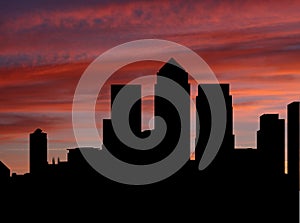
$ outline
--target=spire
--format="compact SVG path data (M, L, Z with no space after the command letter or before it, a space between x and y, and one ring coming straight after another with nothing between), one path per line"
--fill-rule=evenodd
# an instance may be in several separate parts
M185 72L184 68L173 58L170 58L167 63L166 63L160 68L159 73L163 73L167 71L170 72L170 71L177 72Z
M186 89L189 94L190 91L188 81L188 74L183 68L174 58L170 58L167 63L164 64L160 69L157 74L157 76L164 77L166 77L176 82L182 86ZM159 84L159 81L156 83Z
M183 68L173 57L169 59L167 63L170 64L174 65L174 66L178 67L183 70L185 69Z

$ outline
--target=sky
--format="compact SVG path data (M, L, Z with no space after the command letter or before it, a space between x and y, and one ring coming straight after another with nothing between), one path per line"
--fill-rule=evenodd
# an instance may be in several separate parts
M49 0L41 1L35 0L21 1L0 1L0 159L14 172L21 174L29 172L28 137L38 127L48 133L48 161L54 159L66 160L66 149L76 147L72 126L72 103L75 90L80 77L92 61L107 50L120 44L139 39L162 39L176 42L190 48L203 58L222 83L230 83L230 90L233 97L234 119L234 133L236 137L236 147L256 147L256 132L259 128L259 116L265 113L279 113L281 118L286 118L286 105L299 99L300 85L300 1L192 1L186 0L160 1L97 1L91 0L83 1ZM158 62L147 62L129 65L114 74L108 83L122 83L146 74L155 74L162 64ZM97 107L98 114L102 117L108 116L109 88L102 90L104 97ZM150 100L145 100L144 108L151 104Z

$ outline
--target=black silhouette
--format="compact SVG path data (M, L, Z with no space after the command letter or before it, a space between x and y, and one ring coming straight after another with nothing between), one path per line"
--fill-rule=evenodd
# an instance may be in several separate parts
M285 155L285 123L283 119L279 119L279 114L265 114L260 117L260 129L257 133L257 148L261 153L264 165L264 169L261 171L265 171L270 174L284 174L285 169L284 167L285 163L284 159Z
M108 149L113 155L122 160L129 163L137 164L141 164L145 163L145 160L150 159L150 154L148 153L144 155L141 152L143 151L136 150L128 146L121 141L116 135L113 129L112 123L111 119L105 119L103 122L103 143L106 149ZM130 97L132 94L141 99L141 86L135 85L111 85L111 105L113 105L116 97L121 89L128 103L132 102L133 105L130 111L129 117L128 121L132 131L137 137L142 137L150 131L141 131L141 100L136 101L132 101ZM116 116L123 117L125 121L127 118L124 114L122 110L112 109L111 115L112 119ZM129 97L126 96L129 95Z
M158 123L155 119L155 129L141 131L141 85L111 85L111 100L112 110L111 119L103 119L103 148L80 148L68 149L67 161L53 160L51 165L47 163L47 134L38 129L30 135L30 173L23 175L12 174L9 178L10 170L0 161L0 180L8 182L9 194L9 199L20 200L32 200L34 196L38 197L34 202L39 205L45 203L44 193L48 193L52 196L60 196L66 198L55 204L63 208L72 205L82 208L87 207L91 214L91 202L96 204L95 214L100 210L113 209L117 214L128 206L133 207L135 211L151 216L155 213L163 212L169 216L183 213L185 218L190 215L194 215L197 219L209 217L210 222L220 221L220 215L222 221L243 222L238 216L244 216L248 221L269 222L284 218L291 222L298 222L299 216L299 199L298 195L299 177L299 102L295 102L288 105L288 174L285 173L285 135L284 120L279 118L278 114L265 114L260 117L260 128L257 133L257 149L234 149L232 96L230 95L229 84L205 84L198 86L198 95L196 99L196 105L201 127L196 122L196 130L199 135L199 139L195 149L196 160L190 160L175 174L163 181L153 184L141 186L135 186L120 184L104 177L94 170L85 159L81 151L88 150L94 153L101 153L105 149L121 160L134 164L141 165L153 163L162 160L170 154L178 143L188 158L190 151L190 122L184 122L190 119L190 101L185 97L180 97L175 105L159 95L164 94L164 90L168 88L170 95L176 95L182 91L166 83L163 78L169 78L184 90L190 96L190 85L188 81L188 74L173 58L161 68L157 74L158 79L155 88L155 116L159 116L166 122L167 130L164 138L155 148L148 150L139 150L132 148L117 137L112 124L116 117L127 119L124 108L114 109L120 102L116 102L120 92L126 102L133 105L130 110L128 119L131 130L137 138L146 138L156 132ZM203 171L198 170L199 159L201 159L210 134L211 122L211 111L206 97L203 88L215 89L220 86L225 100L227 120L224 139L219 152L208 168ZM187 112L181 118L176 107L179 103ZM165 207L171 208L172 212L167 212ZM179 140L179 135L183 135L183 140ZM43 195L37 192L41 190Z
M175 95L181 94L178 88L183 88L187 95L190 95L190 85L188 82L188 74L172 57L157 73L158 80L155 86L155 96L154 100L155 110L155 116L161 117L165 122L167 126L166 134L164 138L157 148L158 153L154 155L160 160L164 158L170 154L177 144L183 150L185 150L185 156L189 157L190 151L190 99L185 97L177 98L177 103L173 104L168 100L162 97L166 88L170 94ZM164 81L164 78L167 78L173 81L181 87L173 87L169 86L169 83ZM180 106L184 107L186 113L179 116L176 106ZM179 141L180 134L184 139ZM162 77L161 79L158 77Z
M288 159L288 167L289 185L289 189L291 192L291 203L299 205L299 198L298 191L300 190L299 183L299 161L300 139L300 102L293 102L288 105L287 110L287 137ZM293 213L299 212L299 206L295 205L291 207ZM294 217L299 221L299 215Z
M0 161L0 181L5 181L9 180L10 174L10 170L4 163Z
M207 170L212 170L213 169L217 172L224 171L226 167L229 167L230 161L229 159L233 156L234 146L233 123L232 101L232 97L229 92L229 84L203 84L198 86L198 95L196 98L196 108L198 113L200 124L197 122L196 128L196 132L199 137L198 142L195 149L195 158L198 163L201 159L206 146L210 135L211 123L211 112L209 103L204 91L203 88L215 90L216 88L221 87L222 92L225 100L226 108L226 127L223 141L217 156Z
M129 163L138 164L147 164L156 162L161 160L170 154L178 142L180 134L184 134L185 139L181 141L180 146L186 150L186 155L189 156L190 150L190 127L189 122L183 127L177 110L175 106L167 100L160 96L155 96L155 116L159 116L166 122L167 128L165 136L159 145L149 150L137 150L128 146L124 143L120 141L113 129L111 120L107 119L103 121L103 144L113 155L120 159ZM188 82L188 73L183 70L174 59L169 59L171 60L161 68L157 74L160 77L168 78L172 80L182 87L186 91L189 96L190 92L190 86ZM137 100L134 104L130 111L129 119L129 123L132 131L137 137L144 138L148 136L157 129L141 131L141 100ZM131 85L112 85L111 90L111 104L115 104L115 98L118 93L122 89L125 98L128 103L134 102L134 98L129 97L136 95L139 99L141 96L141 86ZM170 88L164 80L165 79L158 79L155 88L156 95L161 95L166 88L172 94L178 93L176 88ZM186 112L185 119L190 120L189 112L190 101L185 98L179 98L178 103L186 108ZM112 109L112 119L117 116L127 118L122 110L118 109Z
M299 186L299 159L300 137L300 102L294 102L290 104L289 103L287 114L288 114L287 118L288 118L287 126L288 140L287 144L288 146L288 174L292 177L293 181L298 188Z
M41 129L36 129L35 132L30 134L30 173L33 174L43 174L45 171L47 167L47 134L43 133Z

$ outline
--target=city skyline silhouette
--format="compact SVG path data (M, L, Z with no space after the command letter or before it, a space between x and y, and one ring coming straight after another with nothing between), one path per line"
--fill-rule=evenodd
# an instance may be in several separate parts
M61 193L59 188L70 187L88 190L92 184L99 187L103 190L112 191L124 199L130 199L128 194L139 193L143 196L147 194L160 194L172 185L177 184L176 188L192 189L194 197L206 201L213 199L226 199L228 193L232 194L230 198L248 208L239 210L245 212L255 200L261 202L255 209L256 214L264 205L269 206L261 216L271 219L286 216L293 218L293 222L298 222L299 198L299 161L294 157L299 155L299 114L300 102L294 102L287 105L288 119L288 156L291 160L287 174L285 171L285 129L284 120L279 118L279 114L264 114L260 116L260 127L257 132L257 149L235 149L233 126L233 114L232 97L230 93L230 84L204 84L198 86L198 95L196 99L196 110L199 114L199 123L196 123L196 131L199 135L199 139L195 149L195 160L189 159L181 169L165 180L146 186L133 186L121 184L104 177L94 169L83 156L82 152L88 152L95 155L101 155L105 149L122 161L138 165L145 165L157 162L170 155L183 131L184 135L180 149L184 150L186 155L190 158L190 124L181 126L182 116L171 103L160 97L154 97L155 115L163 117L168 127L164 138L155 148L148 150L134 150L119 139L112 125L112 120L117 116L121 117L127 111L113 109L117 96L122 93L128 104L132 103L128 118L124 116L134 135L140 138L147 138L157 129L141 130L141 100L134 101L133 99L141 97L141 85L111 85L112 119L103 119L103 148L95 148L89 147L68 149L67 160L54 160L48 164L47 159L47 134L39 128L29 134L30 138L29 146L30 172L23 175L12 173L11 177L9 169L0 161L0 177L3 187L15 194L21 186L31 193L37 185L50 189L56 193ZM211 111L203 89L208 88L214 91L217 87L221 88L225 100L227 121L223 141L215 158L207 168L201 171L197 169L203 155L208 139L212 123ZM190 96L190 87L188 83L188 75L181 67L174 65L174 59L163 65L156 75L170 77ZM184 114L186 119L190 121L190 102L184 98L180 102L188 112ZM169 88L168 83L158 81L154 91L158 91L162 88ZM171 94L176 94L177 88L170 88ZM221 194L218 190L221 185L226 194ZM277 213L271 217L269 212L276 209ZM75 196L85 200L78 191ZM224 208L229 214L231 209ZM179 192L179 198L185 195ZM26 193L21 196L31 196ZM101 196L97 192L94 196Z
M141 151L133 149L127 146L127 149L119 149L119 147L125 146L118 138L114 132L110 119L103 119L103 145L114 155L126 162L138 164L142 164L153 163L155 159L161 160L172 151L171 138L179 138L180 130L176 132L175 128L181 128L175 123L180 123L179 116L175 122L177 110L174 110L174 116L172 116L172 106L167 110L167 102L159 97L154 98L155 110L155 115L160 116L170 124L174 124L168 140L164 139L166 142L159 146L153 154L153 150L145 151ZM265 161L272 156L273 148L280 148L277 155L273 154L274 158L268 166L274 166L273 172L285 174L285 162L287 159L285 156L285 127L284 120L279 118L279 114L264 114L260 116L260 128L257 132L257 148L255 149L239 149L238 153L246 152L252 150L254 154L256 150L260 152ZM196 98L196 107L202 127L200 128L199 123L196 123L196 132L200 135L199 140L195 147L195 160L199 162L203 154L210 133L211 123L211 117L209 105L206 97L203 88L217 88L218 84L204 84L198 86L198 95ZM34 132L30 134L30 142L29 146L30 172L32 174L39 171L43 172L48 164L47 151L47 134L38 128ZM223 141L218 156L231 155L236 151L233 132L233 114L232 97L230 94L230 84L220 84L225 100L227 115L227 124ZM172 57L169 62L162 66L157 75L168 77L180 84L189 93L188 75L178 63ZM289 118L294 120L292 124L288 121L288 127L290 134L287 134L287 140L288 148L294 148L289 150L287 154L293 154L299 146L297 143L297 132L299 128L297 124L297 109L299 110L299 102L293 102L287 106ZM141 103L141 99L134 103L134 105L130 111L129 122L132 132L137 136L141 138L145 138L149 136L153 130L142 130ZM114 85L111 86L111 107L115 98L121 90L130 96L133 92L139 99L141 96L141 85ZM297 160L294 156L289 155L291 160L290 164L290 172L296 172ZM163 148L170 147L170 151L162 152ZM117 111L116 115L122 116L122 111ZM190 128L188 125L187 130L183 131L189 134ZM190 138L185 147L189 148L190 142ZM55 159L53 158L52 165L55 165ZM72 149L68 149L68 156ZM163 89L169 86L162 86ZM2 166L6 166L2 161ZM126 100L130 101L130 97ZM59 161L56 163L64 163ZM173 76L169 74L176 74Z
M299 165L300 39L300 1L267 1L163 0L141 1L123 0L111 1L101 0L73 1L39 0L15 1L1 1L0 14L1 47L0 58L0 208L2 222L26 221L53 222L135 221L234 222L299 222L300 169ZM188 106L188 98L192 101L192 106Z

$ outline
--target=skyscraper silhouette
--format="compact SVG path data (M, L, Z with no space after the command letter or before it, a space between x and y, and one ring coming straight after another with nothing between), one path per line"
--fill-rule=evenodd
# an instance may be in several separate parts
M196 109L198 113L200 124L198 121L196 124L196 135L198 135L198 142L195 149L195 158L198 163L201 159L209 138L211 129L211 112L208 100L203 89L205 88L216 89L220 86L225 100L226 108L226 126L224 138L221 146L216 158L211 165L212 166L218 165L219 167L223 162L227 163L222 167L228 166L229 162L228 158L231 156L234 149L233 121L232 97L229 90L229 84L202 84L198 86L198 95L196 98ZM220 171L220 168L217 169Z
M173 150L177 146L186 151L185 155L189 156L190 152L190 89L190 85L188 81L188 74L178 63L175 59L171 58L168 62L161 67L157 74L157 82L155 86L155 116L159 116L166 122L167 130L164 138L158 147L160 151L158 155L159 159L162 159L169 155ZM189 96L189 98L183 97L177 97L177 104L174 104L167 99L160 95L165 95L166 88L170 94L177 95L182 95L181 93L183 89ZM180 87L171 87L169 83L164 79L166 78L176 83ZM185 114L179 114L178 109L174 106L182 106L185 110ZM177 142L181 135L184 140Z
M131 130L135 135L137 137L143 137L145 132L141 132L141 99L135 100L135 98L141 98L141 85L111 85L111 119L103 119L103 141L104 147L110 151L113 155L119 159L129 163L138 164L144 164L149 162L149 151L136 150L135 148L130 147L130 145L127 145L120 140L112 126L112 120L116 117L121 117L124 119L130 118L128 120ZM124 108L117 109L113 109L113 105L117 96L122 89L122 97L125 97L126 103L133 104L132 108L131 108L129 113L129 117L125 117L125 113ZM116 124L121 125L121 122Z
M131 129L134 134L138 136L141 132L141 99L138 99L135 103L134 101L134 97L141 98L141 86L139 85L112 85L111 88L111 106L113 106L113 102L114 103L117 96L120 92L122 90L123 90L125 95L126 95L127 103L133 102L132 103L133 105L130 111L129 116L129 124ZM118 116L122 115L122 111L118 110L112 110L111 113L112 119L114 116ZM132 98L131 100L131 96L133 96Z
M285 123L284 119L279 119L279 114L265 114L260 117L260 128L257 132L257 149L260 151L264 165L263 171L267 174L274 175L284 174L285 168L284 169L285 163Z
M1 160L0 162L0 181L3 182L3 180L8 180L10 176L10 170Z
M287 123L288 145L288 174L291 176L294 183L297 184L297 188L298 188L299 180L299 159L300 141L299 137L300 133L300 102L293 102L288 105L287 109L287 115L288 119Z
M155 116L160 116L164 121L167 127L165 136L161 142L152 149L144 150L138 150L122 142L114 130L112 124L112 120L118 117L128 118L124 116L125 112L122 107L115 109L112 108L111 119L103 119L103 141L104 147L110 151L114 156L126 162L140 165L153 163L162 160L172 152L177 145L186 151L186 156L189 157L190 151L190 85L188 82L188 73L184 71L174 59L170 59L159 71L157 74L157 83L155 86ZM152 131L158 131L157 125L156 121L154 130L149 130L141 131L141 99L137 100L135 98L141 98L141 86L137 85L111 85L111 104L114 105L116 96L122 92L125 101L130 104L134 104L130 110L129 117L129 123L132 131L137 137L142 138L148 137ZM164 98L167 88L168 94L175 95L181 95L182 90L186 92L188 96L177 97L177 105ZM179 114L176 106L180 106L185 109L185 114ZM167 80L171 80L177 84L176 86L173 85ZM121 123L116 124L121 125Z
M33 174L40 174L45 173L48 164L47 161L47 134L41 131L43 130L40 129L36 129L35 132L30 134L30 173Z

